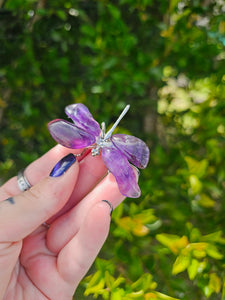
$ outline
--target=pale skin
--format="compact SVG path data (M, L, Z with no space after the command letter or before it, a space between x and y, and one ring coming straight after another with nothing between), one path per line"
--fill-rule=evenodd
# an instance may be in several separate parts
M90 153L82 159L78 159L62 176L55 178L49 177L49 173L58 161L69 153L79 154L82 150L71 150L58 145L26 168L25 175L33 187L29 190L21 193L17 185L16 177L12 178L0 188L0 299L9 300L40 300L44 299L59 300L71 300L79 283L89 269L100 250L108 235L110 223L110 206L101 200L108 200L114 208L126 198L120 193L113 175L108 174L100 156L92 157ZM42 226L46 219L50 227Z

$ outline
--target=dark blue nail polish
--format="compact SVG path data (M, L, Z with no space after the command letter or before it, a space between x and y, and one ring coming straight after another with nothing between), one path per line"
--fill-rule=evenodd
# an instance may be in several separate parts
M52 170L50 174L51 177L58 177L62 175L69 169L71 165L75 163L76 159L76 157L72 154L68 154L68 155L61 159L55 166Z
M113 211L113 207L111 203L107 200L102 200L102 202L105 202L109 205L110 209L110 216L111 216Z

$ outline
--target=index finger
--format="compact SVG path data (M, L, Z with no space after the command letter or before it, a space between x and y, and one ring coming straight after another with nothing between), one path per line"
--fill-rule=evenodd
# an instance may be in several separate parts
M82 149L72 149L66 148L60 145L57 145L51 149L46 153L42 156L27 166L25 173L27 179L31 185L31 186L35 185L42 179L47 176L56 163L58 161L63 157L72 152L75 155L80 153L84 150ZM20 193L21 193L18 186L16 177L14 177L10 179L0 188L0 201L4 200L5 199L10 196L14 196Z
M87 155L78 156L78 161L80 161L80 170L78 180L71 197L64 207L54 218L54 219L67 211L82 199L99 181L102 177L106 174L107 170L100 156L91 157L93 156L87 151ZM83 152L83 149L69 149L64 147L60 145L57 145L41 157L32 163L26 168L25 172L25 176L32 186L37 184L40 180L46 177L55 164L59 160L66 155L71 152L76 155L77 155ZM17 183L17 178L13 177L0 188L0 201L12 196L14 196L20 193Z

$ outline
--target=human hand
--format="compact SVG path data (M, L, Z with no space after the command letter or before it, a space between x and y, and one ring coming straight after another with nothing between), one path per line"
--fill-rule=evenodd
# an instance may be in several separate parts
M12 178L0 188L0 299L9 300L41 299L62 300L72 299L75 289L90 267L102 246L108 234L110 222L111 204L114 208L125 198L119 191L116 181L112 174L108 174L100 156L93 157L89 154L79 161L74 162L74 156L67 157L71 165L64 174L58 177L49 176L51 170L58 161L70 153L68 149L58 145L43 156L28 166L25 171L26 177L32 185L31 189L21 193L17 185L16 177ZM81 150L73 150L74 154L81 152ZM49 228L42 224L47 221Z

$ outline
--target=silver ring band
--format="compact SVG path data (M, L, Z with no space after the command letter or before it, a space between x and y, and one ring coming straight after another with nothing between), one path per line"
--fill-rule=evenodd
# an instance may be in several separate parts
M19 188L22 192L27 190L31 188L31 184L29 182L26 178L24 174L25 169L21 170L18 172L17 179L18 186Z
M43 226L48 229L50 226L51 225L46 222L43 222L42 225Z

